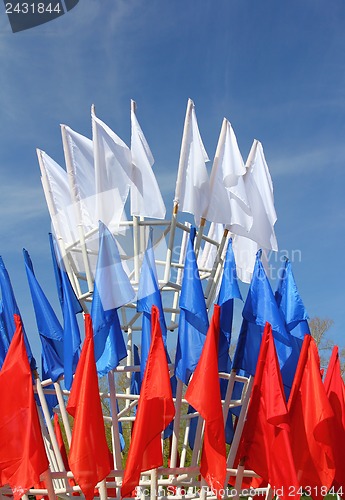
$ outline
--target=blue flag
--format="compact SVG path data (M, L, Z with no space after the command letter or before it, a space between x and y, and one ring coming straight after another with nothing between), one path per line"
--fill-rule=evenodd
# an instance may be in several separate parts
M197 365L206 337L209 324L205 300L193 246L196 232L195 228L191 226L190 235L187 246L181 292L179 304L180 311L175 368L175 373L178 378L187 385L190 377Z
M44 378L51 378L54 383L64 373L63 363L63 329L54 312L48 300L38 282L35 275L31 259L29 253L23 249L25 267L33 304L35 313L38 330L42 346L42 374Z
M166 347L167 331L163 309L161 295L159 288L152 241L152 228L150 228L150 232L147 247L145 252L140 275L137 299L137 311L142 313L141 357L141 376L143 379L147 359L151 342L151 314L152 306L155 305L159 311L159 320L164 344Z
M235 298L242 299L238 284L235 259L232 247L232 239L229 239L224 265L223 273L217 303L220 307L220 330L218 352L218 366L219 372L230 373L232 367L232 363L229 354L233 317L233 307ZM226 423L225 430L226 443L231 444L234 433L232 415L229 411ZM198 418L193 418L190 423L189 440L189 446L193 449ZM227 380L220 378L221 398L225 399L228 384ZM195 411L190 405L187 413L192 413Z
M219 295L218 297L217 304L221 306L220 313L220 331L219 346L218 363L220 372L230 373L231 369L231 361L229 355L233 317L233 311L234 299L237 298L243 301L238 285L235 260L232 245L232 241L230 238L228 245Z
M248 294L242 313L243 320L239 337L234 358L233 365L234 369L242 369L254 376L261 343L262 334L267 321L271 324L280 367L282 367L292 352L290 336L286 330L285 325L283 320L261 261L261 250L257 254L253 275Z
M2 324L6 333L7 340L11 341L15 330L14 318L14 314L20 315L19 309L16 301L10 279L8 273L1 256L0 257L0 286L2 298ZM36 361L32 353L28 340L23 326L25 345L31 369L36 370L37 368Z
M232 239L230 239L228 244L220 290L217 302L220 307L220 330L218 356L218 366L220 372L230 373L232 367L232 363L229 355L233 318L234 298L243 300L239 289L234 255L232 247ZM234 433L232 417L232 413L229 412L226 423L225 430L226 443L231 444ZM228 384L227 380L220 378L221 398L225 399ZM242 389L238 386L238 382L235 382L233 393L236 394Z
M0 370L1 368L7 353L10 343L10 339L8 338L3 319L3 304L1 298L0 301Z
M141 373L139 372L132 372L131 376L130 389L130 393L133 394L138 395L140 394L141 384ZM136 366L140 366L140 360L139 353L137 345L134 344L133 347L134 365Z
M281 368L281 371L286 399L288 399L292 385L302 345L305 334L310 334L308 322L308 316L301 298L299 294L292 270L290 261L286 259L284 267L280 274L280 278L277 290L275 294L276 301L284 321L287 331L292 335L290 340L292 349L291 354L285 363Z
M75 314L81 313L83 311L79 301L67 276L67 281L65 278L63 284L63 275L66 274L60 253L57 243L55 239L51 233L49 233L49 240L52 260L57 290L59 301L61 305L62 311L64 306L65 296L68 296L71 303L71 307Z
M95 356L98 376L103 376L118 366L119 362L127 356L127 352L119 319L117 309L127 303L134 299L135 294L128 277L123 269L120 256L115 239L106 226L101 222L99 222L99 250L96 269L93 297L91 309L91 315L94 333Z
M79 358L81 341L79 328L76 314L82 312L82 308L75 294L65 270L63 262L59 254L58 246L50 233L51 250L57 285L59 298L62 310L64 325L63 329L64 331L64 351L63 355L64 363L64 383L67 390L71 388L73 377Z

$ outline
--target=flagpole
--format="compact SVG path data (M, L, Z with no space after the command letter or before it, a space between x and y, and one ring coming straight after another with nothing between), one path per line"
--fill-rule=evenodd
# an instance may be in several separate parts
M132 215L133 221L133 242L134 264L134 275L135 283L138 283L139 279L139 271L140 263L139 259L140 251L140 233L139 220L139 216L135 215ZM131 112L136 113L136 102L131 99Z
M60 471L65 471L65 469L55 434L50 418L50 414L46 400L43 390L42 385L37 372L34 374L36 385L36 389L41 405L42 410L45 420L49 435L50 439L55 455ZM68 489L66 482L66 489Z
M76 183L76 181L73 170L73 162L69 150L66 132L65 125L61 125L61 131L62 137L63 147L68 175L69 186L76 212L78 231L85 270L86 277L87 281L88 289L91 293L93 290L93 282L87 250L84 233L83 226L81 210L79 202L76 198L75 194L75 190L73 184L73 178Z
M122 468L121 447L118 426L118 413L116 399L116 391L114 377L114 372L112 369L108 374L108 378L110 398L111 411L112 425L112 433L114 465L114 470L119 470Z
M238 500L240 497L240 493L242 489L242 484L244 472L244 459L242 458L237 468L237 471L235 485L235 495L231 497L234 500Z
M219 244L218 250L215 258L212 270L209 277L205 292L205 296L207 300L207 307L209 308L212 302L213 297L214 289L217 284L217 280L214 279L220 262L229 231L228 229L225 229L221 240Z
M223 409L224 425L226 425L227 417L228 415L230 402L232 398L232 394L235 381L236 374L235 370L231 370L230 376L228 380L228 382L226 394L224 400Z
M181 411L182 399L183 382L179 379L177 379L177 383L175 403L175 415L173 429L173 433L171 450L170 463L170 468L175 468L177 461L177 452L179 436ZM174 478L170 475L170 479Z
M167 257L165 270L164 275L164 281L166 284L169 280L172 258L172 254L175 235L179 202L181 187L185 174L183 167L185 163L187 149L186 147L187 143L188 131L191 118L191 114L193 106L194 105L192 100L188 99L187 107L184 124L181 147L178 170L177 178L176 182L174 203L171 221L169 243L167 251Z
M227 460L227 469L232 469L236 456L243 429L249 401L251 393L254 380L254 377L250 376L249 381L248 379L246 391L242 401L242 405L239 418L237 424L229 454ZM230 472L227 472L225 485L229 482Z
M196 430L194 444L192 455L191 464L192 467L197 465L197 464L199 457L201 445L202 435L204 424L204 419L200 416L199 416Z
M53 383L58 401L59 406L63 423L65 431L68 444L70 446L71 442L71 438L72 438L70 425L68 415L66 409L64 400L63 395L59 381Z

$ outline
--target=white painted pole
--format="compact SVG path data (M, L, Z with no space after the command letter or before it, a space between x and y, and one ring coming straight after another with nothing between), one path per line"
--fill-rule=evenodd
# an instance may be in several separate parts
M76 182L75 175L73 167L73 163L70 152L67 138L65 125L61 125L61 131L62 137L63 147L68 175L68 179L70 188L71 195L73 199L73 203L75 207L77 223L78 225L78 232L85 271L88 287L88 289L91 293L93 290L93 282L87 250L85 240L83 223L80 205L80 201L75 198L75 189L73 185L73 181Z
M65 403L63 396L63 395L59 381L58 381L53 384L55 385L54 386L55 390L58 401L62 419L65 431L68 444L70 446L71 442L71 438L72 436L71 431L68 414L66 410Z
M227 461L227 467L228 469L233 467L238 448L242 434L248 406L252 389L254 378L250 375L244 397L242 399L242 405L240 415L237 424L232 443L228 456ZM227 484L231 473L227 472L226 483Z
M63 462L60 451L55 434L53 427L51 422L49 409L46 400L40 380L38 376L37 372L35 373L36 391L38 396L41 404L41 408L44 416L48 432L57 462L60 471L65 471L64 463Z
M122 470L122 460L120 439L118 425L118 416L116 396L116 391L114 377L114 372L113 370L108 373L108 378L110 398L111 413L112 423L112 434L114 465L114 470Z
M175 415L173 429L172 441L170 461L170 468L175 468L177 463L177 453L179 437L180 425L181 410L182 402L182 398L183 382L177 378L177 383L175 403Z

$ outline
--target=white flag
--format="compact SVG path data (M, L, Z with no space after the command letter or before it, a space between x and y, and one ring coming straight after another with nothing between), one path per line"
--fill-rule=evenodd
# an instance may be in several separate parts
M87 232L98 226L98 221L95 217L95 175L93 155L93 145L91 140L76 132L67 126L61 124L61 130L64 147L66 166L69 177L72 197L78 208L77 212L80 221L83 225Z
M236 229L236 236L234 239L233 246L238 273L238 277L248 283L252 274L255 261L255 256L258 249L278 251L278 246L274 228L277 217L274 205L273 184L264 155L262 146L260 142L255 140L250 151L246 165L247 170L244 179L248 198L253 216L253 223L248 233L239 228Z
M37 153L41 172L41 179L46 200L52 223L55 235L63 240L66 245L73 243L79 238L75 216L75 210L70 193L67 175L66 171L48 155L44 151L37 149Z
M208 209L206 219L212 222L222 223L233 232L236 232L236 226L240 226L245 231L249 231L252 225L253 219L247 195L243 176L246 172L244 164L237 142L236 137L229 121L224 118L223 123L211 174L210 185L210 200Z
M183 212L187 212L194 215L196 225L200 225L200 220L206 213L209 202L209 180L206 165L209 159L203 144L198 127L194 103L190 98L188 102L184 127L180 156L177 180L176 185L174 202L179 204L179 209Z
M166 211L159 187L152 169L154 161L151 151L140 126L136 117L134 107L135 104L132 100L131 115L131 142L132 164L131 208L131 215L150 217L153 218L164 219Z
M96 215L97 219L102 221L108 227L111 232L117 231L119 222L123 220L124 212L124 208L129 192L131 183L132 169L131 153L127 145L103 122L97 118L92 109L92 121L95 173L96 201Z

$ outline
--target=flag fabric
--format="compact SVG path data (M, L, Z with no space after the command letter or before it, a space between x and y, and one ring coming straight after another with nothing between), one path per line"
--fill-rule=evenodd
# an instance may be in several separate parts
M0 287L2 299L2 323L5 330L7 338L10 342L16 329L16 326L13 319L14 315L20 316L19 309L15 298L14 293L8 272L1 256L0 257ZM23 325L22 325L24 341L30 364L32 370L37 369L36 361L32 353L30 345L26 334Z
M236 269L236 265L232 248L232 239L229 239L224 265L223 274L217 302L220 307L220 328L218 354L218 364L219 372L230 373L232 368L232 362L229 355L233 318L234 299L236 298L243 301L238 284ZM234 431L231 411L229 411L225 427L226 443L231 444L233 437ZM223 400L225 398L228 385L228 381L220 378L221 396ZM239 383L235 382L233 394L237 394L240 389Z
M69 457L69 465L77 483L81 488L87 500L91 500L94 496L94 489L98 482L102 481L110 473L109 453L105 433L95 360L92 324L90 314L85 314L85 340L73 383L67 407L67 411L74 417L74 422Z
M242 299L238 284L236 270L236 265L232 248L232 239L230 238L228 242L220 288L217 303L220 307L220 326L218 352L218 368L219 372L230 373L232 368L232 362L229 355L233 317L233 307L235 298ZM230 410L226 420L225 431L226 443L231 444L234 432L232 414ZM193 450L197 424L197 418L193 418L190 423L189 439L189 445ZM225 398L228 385L228 381L224 378L220 378L221 399ZM239 388L239 383L235 382L234 390L237 392ZM187 413L191 413L196 410L190 406Z
M234 357L233 366L236 369L242 369L254 376L261 343L262 335L266 322L271 323L277 353L280 366L283 366L289 357L292 351L290 343L290 336L286 330L285 325L274 296L268 279L260 259L262 253L259 251L256 257L256 262L252 279L242 314L243 318L241 329Z
M197 365L204 344L209 323L204 295L198 270L193 246L196 232L196 228L190 227L190 235L187 246L179 305L180 311L176 356L175 361L175 375L183 382L187 385L190 377Z
M132 161L130 149L109 127L96 116L93 107L91 112L92 122L92 130L94 154L96 198L96 214L97 220L101 220L112 232L119 230L118 224L124 216L124 206L127 199L132 181Z
M236 270L236 265L232 245L232 240L230 237L228 244L225 260L221 284L217 302L220 307L220 328L219 351L219 371L227 373L230 373L231 367L231 362L229 356L229 351L231 340L231 336L233 317L233 313L234 299L237 298L243 300L239 289Z
M91 140L76 132L66 125L61 125L61 131L64 148L65 159L69 182L71 197L75 206L78 219L78 223L82 224L86 231L89 231L97 225L97 220L94 216L95 212L95 177L93 151L93 144Z
M274 205L273 184L263 150L262 144L255 139L246 162L246 173L244 177L244 182L249 204L253 218L252 226L248 232L239 225L232 229L235 234L233 245L236 261L238 275L241 280L249 283L251 278L255 261L255 254L260 249L278 251L278 246L274 228L277 217Z
M151 227L147 247L144 256L140 274L137 298L137 311L142 313L141 357L141 377L143 378L144 373L151 342L151 322L152 306L155 305L158 309L160 326L164 345L166 346L167 332L160 290L159 288L154 255L152 237L152 229Z
M324 385L329 401L334 413L335 418L333 431L335 438L333 448L335 464L335 476L332 485L334 488L334 493L339 492L340 496L344 497L345 493L345 385L342 377L339 357L338 346L334 346L324 381Z
M130 393L135 395L139 395L140 394L141 384L141 376L140 372L132 372L131 376L130 389ZM139 352L138 348L136 344L133 344L133 364L136 366L140 366L140 361Z
M19 314L14 314L15 331L9 349L0 373L1 412L0 417L0 487L9 484L13 492L14 500L19 500L32 485L39 483L40 475L48 469L49 465L44 446L32 385L32 376L24 341L24 333Z
M196 226L200 224L200 219L205 216L209 202L209 180L206 165L209 159L202 141L199 130L193 101L189 98L187 107L181 148L174 202L179 204L180 211L194 214Z
M37 149L37 153L41 174L41 180L45 196L55 235L62 238L66 245L73 243L79 238L75 211L69 187L67 172L44 151Z
M207 220L223 224L235 234L237 226L248 232L252 225L253 219L244 181L244 177L246 170L237 142L237 139L229 121L224 118L210 177L210 200L206 216Z
M251 397L239 447L238 454L239 458L244 460L244 465L246 469L254 470L263 480L267 482L278 496L284 500L289 499L292 492L295 497L299 498L299 483L297 478L291 446L289 416L285 399L281 376L272 333L271 326L267 323L264 329Z
M99 222L99 250L95 277L93 297L91 309L91 314L94 332L95 357L96 361L98 375L103 376L118 366L119 362L127 356L127 351L123 336L119 319L117 309L134 299L135 294L128 277L122 266L120 256L115 239L106 226L101 222Z
M218 349L220 325L220 306L215 305L212 320L206 338L202 353L195 371L188 386L185 398L199 413L205 421L204 439L203 444L200 467L200 471L205 480L216 494L218 498L221 498L220 492L224 487L226 475L226 453L223 412L222 409L218 368Z
M324 496L333 483L335 473L332 433L335 423L335 418L320 375L320 362L316 344L311 335L305 335L296 372L288 403L288 408L290 416L292 448L299 484L304 488L311 488L313 498L317 499Z
M166 211L162 196L152 168L154 161L151 151L137 119L135 112L135 104L132 100L131 113L131 143L132 165L131 205L131 213L132 215L164 219Z
M297 366L300 353L303 341L305 335L310 333L308 322L308 316L301 298L299 294L295 280L292 272L290 260L286 259L284 267L280 273L280 278L275 296L278 307L285 323L286 329L291 334L290 341L292 350L291 354L285 363L281 368L281 372L283 381L284 389L287 400L289 396Z
M3 363L4 361L10 344L10 340L7 333L4 322L3 317L3 303L1 299L0 300L0 370Z
M82 311L81 306L75 294L65 270L63 262L59 254L58 246L50 233L50 244L59 298L62 310L64 323L64 343L64 383L67 390L71 388L73 377L79 358L81 340L78 323L76 315Z
M159 319L159 312L157 306L152 306L152 339L140 393L140 397L124 475L121 490L121 497L128 497L139 483L141 472L159 467L163 464L161 440L161 434L175 416L175 410L172 395L169 372Z
M62 309L64 305L65 299L65 295L69 296L72 303L73 311L74 309L75 314L82 312L82 308L78 299L74 291L69 279L63 281L62 276L63 272L66 272L63 264L63 260L56 240L52 233L49 233L49 241L54 272L55 279L59 301Z
M38 330L40 336L42 348L42 365L45 378L51 378L53 382L57 381L64 371L63 352L63 329L54 312L35 275L31 259L27 250L23 249L24 262L32 300L34 308Z

